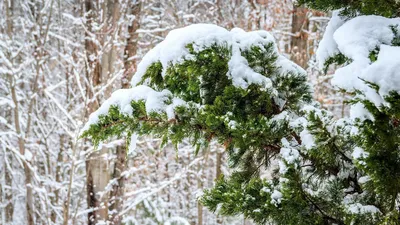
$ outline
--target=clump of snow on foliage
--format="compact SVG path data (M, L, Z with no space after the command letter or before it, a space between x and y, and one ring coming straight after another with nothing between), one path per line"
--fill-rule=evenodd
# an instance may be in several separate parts
M282 147L280 150L280 155L281 159L278 161L279 171L280 174L285 174L287 171L287 164L293 164L299 159L300 155L299 151L291 146L291 143L285 138L281 139Z
M315 146L315 141L313 136L309 131L307 128L308 124L308 123L307 119L303 117L300 117L290 122L290 126L295 129L299 129L301 130L299 134L301 141L302 142L298 144L301 144L307 151Z
M298 151L296 149L292 148L281 148L280 153L281 157L284 158L287 163L291 164L295 162L298 158L300 156Z
M345 22L341 17L335 12L317 52L320 65L323 65L327 59L340 53L350 59L349 63L336 71L332 80L332 84L342 89L349 91L359 90L365 98L372 102L378 107L385 104L384 98L391 91L395 91L400 92L400 78L399 74L400 68L400 61L397 59L400 54L400 47L390 46L395 36L393 29L400 26L400 18L387 18L379 16L359 16ZM360 105L351 108L351 113L353 118L372 119ZM371 82L379 85L379 92L377 93L367 82ZM377 57L372 55L378 53Z
M287 164L292 164L297 160L299 159L300 155L297 149L296 149L292 147L290 142L285 138L281 139L282 147L280 150L280 154L281 158L285 160ZM284 164L282 165L283 162L279 162L280 169L282 170L284 170L279 172L284 173L283 171L287 168L286 167Z
M338 14L340 14L340 10L335 10L337 11L333 11L332 16L325 30L325 32L322 39L319 44L319 48L317 49L316 56L317 60L319 63L319 67L322 68L324 67L324 62L330 57L332 57L339 53L338 47L336 42L335 41L333 36L335 32L338 28L344 24L345 20L346 19L342 17Z
M350 91L356 89L365 90L366 85L360 78L365 79L365 71L369 70L369 66L371 65L370 52L381 47L382 44L390 45L394 37L394 34L391 26L396 26L400 25L400 18L391 19L378 16L360 16L348 21L339 28L338 28L334 34L334 39L341 53L352 60L350 64L337 70L333 79L333 84Z
M229 70L227 76L231 78L233 85L237 87L246 88L251 84L258 84L265 88L270 88L272 84L270 79L256 72L250 68L246 59L241 55L241 51L250 49L253 45L262 49L269 44L274 44L274 52L279 53L274 43L274 39L267 31L260 31L246 32L240 28L235 28L230 31L218 26L209 24L195 24L189 26L171 31L164 40L146 54L138 66L137 71L133 77L131 82L132 86L136 86L140 82L148 67L153 63L160 62L163 68L162 75L165 76L168 67L172 64L178 64L185 60L193 58L187 47L188 44L193 44L194 51L200 51L215 44L223 46L224 45L231 49L231 57L228 63ZM282 56L278 56L277 65L280 69L288 72L295 70L299 71L301 69L290 61Z
M361 214L372 213L372 214L376 213L380 213L380 210L376 207L372 205L363 205L359 203L354 203L356 204L352 204L348 205L348 211L354 214Z
M186 103L184 101L178 98L174 98L169 90L164 90L160 92L154 90L147 86L141 85L136 87L128 89L121 89L114 92L109 99L106 100L101 106L101 107L91 114L88 121L83 129L84 132L89 129L90 125L97 123L101 115L107 115L108 112L111 106L115 106L118 107L121 113L128 115L132 114L133 110L131 104L132 101L138 101L142 100L145 102L146 112L149 113L154 112L161 113L165 112L169 118L174 118L173 109L179 105L183 105ZM171 104L167 104L168 101Z
M365 79L378 85L379 87L379 93L382 97L388 95L390 91L395 91L400 92L400 47L396 46L381 45L379 53L377 59L377 61L373 63L364 71L363 76Z
M279 54L273 37L267 31L260 31L246 32L239 28L235 28L230 31L218 26L209 24L196 24L171 31L164 40L146 54L138 66L137 71L132 79L132 84L133 88L119 90L113 93L111 97L96 111L90 115L88 123L84 127L83 131L89 130L90 125L97 123L100 115L106 115L111 106L117 106L121 113L129 115L132 111L131 102L141 100L145 101L147 113L153 112L162 113L166 113L169 119L174 118L174 110L176 106L187 104L183 100L173 97L170 90L156 91L146 85L146 80L143 85L138 85L141 81L148 68L154 63L159 62L162 64L162 75L165 76L168 68L172 65L181 63L194 57L190 52L187 45L191 44L194 51L200 51L213 45L226 46L230 51L230 57L227 65L229 69L226 75L231 79L234 86L245 89L251 84L256 84L266 89L272 88L272 80L255 71L248 65L248 61L242 56L242 52L250 49L255 46L263 49L272 44L272 50L278 57L276 64L277 68L283 73L305 74L305 71L289 60ZM231 121L227 123L232 130L236 128L235 121Z
M286 166L285 162L284 162L281 160L278 161L279 173L281 174L285 174L288 170L287 166Z
M273 191L271 195L271 204L274 204L276 206L281 203L282 197L283 199L283 195L280 191L276 190L273 190Z
M301 141L301 143L300 143L305 150L309 150L316 146L315 145L315 139L313 135L311 134L309 128L308 130L309 123L308 119L304 117L300 117L288 123L290 126L295 129L299 129L300 133L299 134ZM328 124L329 123L328 119L331 118L327 116L331 114L329 114L325 111L326 116L324 116L323 111L316 106L312 105L306 105L300 110L303 112L307 115L311 114L309 113L314 113L324 124Z
M368 157L369 153L364 151L363 149L359 147L355 147L352 154L353 159L358 160L360 164L364 164L366 163L361 160Z
M260 190L263 192L267 193L271 193L271 189L268 187L264 187Z
M135 150L137 146L137 141L138 135L135 133L133 133L130 138L130 141L128 150L128 154L132 154Z
M360 16L350 20L336 30L334 34L334 39L336 42L341 53L342 53L355 61L359 61L361 62L366 60L369 61L368 58L370 52L382 44L390 44L394 37L394 34L390 26L395 26L400 24L400 18L393 19L389 19L384 17L376 16Z
M365 107L362 103L355 103L357 104L353 104L350 109L350 118L353 120L357 119L357 118L361 120L362 121L367 119L372 121L374 120L372 115Z
M363 176L359 178L358 181L360 184L364 184L370 180L371 178L368 176Z

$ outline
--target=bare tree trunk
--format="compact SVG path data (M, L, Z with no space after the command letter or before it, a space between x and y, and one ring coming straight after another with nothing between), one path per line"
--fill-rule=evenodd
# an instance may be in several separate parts
M141 13L142 1L140 1L140 0L130 6L131 8L131 15L135 16L135 17L132 22L128 27L128 32L129 37L127 39L127 43L124 52L124 65L125 71L121 82L122 88L129 88L130 86L130 81L132 77L136 70L137 62L135 58L134 57L136 56L138 47L137 45L138 41L138 34L136 31L139 29L140 25L140 17Z
M9 81L12 100L15 105L13 109L15 130L18 135L18 141L19 153L24 156L25 154L25 138L27 134L23 132L20 123L20 117L19 104L17 96L16 85L14 78L10 75ZM24 159L23 163L23 167L25 175L26 197L27 222L28 225L33 225L34 223L33 198L32 187L31 172L26 161ZM14 5L12 2L6 1L7 31L8 36L12 39L13 33L13 22L12 24L13 6ZM27 131L29 132L30 121L28 118L27 127ZM34 94L36 87L37 83L35 81L34 86ZM32 110L29 109L28 113L31 114ZM30 103L31 105L34 100L32 99Z
M12 196L12 179L11 175L12 167L11 161L12 163L12 155L8 153L12 151L7 148L6 147L5 152L3 148L4 153L2 161L0 161L2 164L1 168L2 170L0 182L5 182L0 187L0 193L1 197L0 201L2 202L3 206L1 209L0 223L4 224L8 224L8 222L12 222L13 207ZM7 116L10 117L10 115Z
M301 7L294 6L293 10L292 21L292 35L290 44L291 46L291 59L303 68L307 68L308 58L309 60L308 47L308 36L307 32L309 25L308 13L308 9Z
M96 151L88 155L86 162L86 177L87 199L88 208L92 209L88 214L88 224L95 224L100 220L106 220L108 215L107 202L108 201L102 202L98 193L99 191L103 191L108 182L108 171L103 168L106 167L108 162L103 158L103 154L106 153L104 148L99 151ZM87 71L87 77L91 84L87 88L87 98L89 101L87 104L87 109L86 114L88 115L94 111L98 106L98 100L94 99L94 91L93 89L101 83L101 67L100 60L97 58L98 54L98 48L94 40L96 36L93 32L92 22L95 22L96 14L95 2L91 0L85 0L85 11L87 15L87 21L86 25L88 31L85 36L85 48L88 60Z
M60 136L60 149L58 154L57 157L56 165L55 178L56 183L60 183L61 181L61 169L62 157L64 150L64 136L62 133ZM58 205L59 199L59 189L55 189L57 190L54 190L54 196L52 199L53 206L54 205ZM56 221L56 214L54 210L52 210L51 215L51 220L54 224Z
M13 13L13 1L7 0L6 2L5 0L6 8L6 16L7 26L6 31L9 38L12 38L13 25L12 21ZM5 210L5 218L2 219L4 219L6 223L10 221L12 221L12 217L14 209L12 199L12 191L9 193L4 189L2 190L6 193L3 193L6 199L4 199L7 203ZM4 168L5 172L4 176L5 182L5 186L13 187L12 186L12 179L11 174L6 167L6 163L4 163ZM6 150L4 155L5 159L9 158L9 163L10 170L12 167L12 156L8 156ZM12 83L9 84L12 85Z
M222 158L223 154L222 152L218 152L217 150L216 159L216 179L220 178L221 174Z
M12 217L14 209L13 203L12 200L12 191L9 193L5 192L6 200L8 203L8 204L5 209L6 216L5 219L6 223L8 221L12 221ZM12 187L12 177L9 171L5 167L5 176L6 186ZM12 162L12 156L5 155L5 157L9 158L10 167L11 169L13 165ZM11 190L13 189L9 189Z
M17 98L16 90L15 86L15 82L12 82L12 79L10 78L11 93L12 99L15 105L14 108L14 120L16 133L18 134L18 142L19 152L23 157L25 154L25 141L24 136L25 136L22 132L20 125L20 119L19 121L20 116L19 105ZM31 172L26 161L24 159L23 163L23 167L25 174L26 196L27 223L29 225L33 225L34 223L33 200L32 185L31 176Z
M88 104L88 109L87 114L92 113L98 106L99 101L93 98L94 94L92 89L101 84L102 80L106 80L114 75L117 57L117 45L113 45L119 32L118 21L121 14L120 5L118 0L108 0L97 4L98 9L96 9L92 0L86 0L85 3L86 12L88 16L87 21L88 33L85 43L88 59L93 55L97 59L93 61L89 60L88 68L88 78L91 82L92 86L88 88L88 99L92 99ZM114 171L109 172L109 158L108 160L109 149L103 148L89 155L86 163L87 179L87 195L88 207L94 209L89 215L89 224L96 224L98 220L107 221L111 221L115 224L120 224L121 219L117 212L121 209L124 190L123 178L120 176L125 169L126 157L126 149L124 145L116 148L116 158ZM93 34L92 23L96 18L98 23L103 24L103 28L100 34ZM112 178L117 180L117 184L113 184L111 193L104 193L106 187L110 181L110 173ZM102 54L99 55L98 47L92 39L97 39L97 43L102 45ZM111 91L111 86L107 86L105 93L106 97ZM101 18L96 14L95 10L102 10ZM97 194L104 191L103 197ZM109 216L109 210L114 213ZM106 38L111 36L111 41ZM136 56L136 48L134 53Z
M6 31L8 36L10 37L12 36L13 26L12 19L13 21L13 7L14 5L13 0L7 0L5 1L6 15L7 26Z
M251 12L249 16L250 23L249 21L247 29L249 30L260 29L260 24L261 26L260 19L260 6L258 3L258 1L252 0L248 0L249 5L250 3L251 8Z
M103 197L98 194L104 191L110 179L109 176L107 155L108 149L103 147L101 150L93 152L87 160L86 164L87 188L87 197L88 205L93 211L89 212L89 218L88 224L96 224L100 221L106 221L108 218L108 195L106 192Z
M197 225L202 225L203 223L203 208L200 202L198 200L197 203ZM197 182L198 183L197 188L198 186L198 190L202 190L203 188L203 177L201 173L200 175ZM200 162L198 164L197 172L199 173L201 170L202 166ZM205 161L206 160L202 161L205 162Z
M121 83L122 88L129 88L130 84L130 80L136 70L136 59L134 59L137 53L137 49L138 35L136 31L138 30L140 23L141 1L138 1L134 3L130 2L128 12L135 17L132 22L128 27L128 34L127 43L125 47L124 54L124 68L125 70L122 78ZM121 217L117 214L122 208L123 204L124 186L124 179L121 175L126 168L126 153L127 151L126 146L118 146L116 149L116 157L114 165L114 170L112 174L112 179L117 179L117 184L113 185L113 187L110 193L110 212L114 212L111 216L111 220L113 224L117 225L121 224Z
M216 179L219 179L221 176L221 172L222 174L221 170L222 162L223 153L217 150L216 155ZM217 215L217 224L222 224L222 219L221 217Z
M124 187L124 177L122 177L122 172L124 172L126 167L126 150L125 146L118 146L116 149L116 157L113 174L112 175L112 179L116 179L118 184L114 184L110 193L110 201L111 199L110 208L109 207L111 213L112 211L111 220L114 225L118 225L121 224L121 217L118 213L121 211L123 203Z

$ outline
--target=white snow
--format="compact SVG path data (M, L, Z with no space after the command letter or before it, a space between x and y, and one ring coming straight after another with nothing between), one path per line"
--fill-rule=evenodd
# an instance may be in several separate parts
M278 160L279 173L281 174L285 174L287 172L287 168L286 163L288 164L292 164L294 163L299 159L300 155L297 149L296 149L292 147L290 142L285 138L281 139L282 147L280 150L280 154L281 160Z
M33 156L31 152L27 149L26 149L24 154L25 160L30 161L32 160Z
M290 122L289 125L293 128L300 128L302 129L300 133L299 134L301 140L301 144L307 151L315 146L315 142L314 138L307 128L308 123L307 119L303 117L300 117Z
M300 134L300 136L302 143L301 143L305 148L306 149L308 150L314 147L315 145L315 140L313 136L309 132L307 129L304 129Z
M329 22L326 28L324 33L323 38L320 42L316 54L316 58L319 63L319 67L322 69L324 67L324 63L328 58L333 56L339 53L338 47L336 41L335 43L333 35L338 28L344 24L345 20L346 19L339 16L340 10L336 10L332 12L332 17Z
M359 147L355 147L353 151L352 156L355 159L359 159L368 157L368 153L364 151L365 150Z
M164 224L165 225L173 225L171 224L178 225L189 225L191 224L187 221L188 220L182 217L174 216L176 217L172 217L167 220Z
M135 101L144 100L147 113L154 112L162 113L163 112L167 113L167 114L170 119L173 115L173 109L178 106L186 103L182 100L177 98L172 98L171 91L165 90L158 92L147 86L141 85L128 89L121 89L114 92L109 99L106 100L101 106L101 107L91 114L88 121L85 125L82 131L83 132L89 129L91 125L97 123L100 115L106 115L108 112L111 106L116 106L119 108L120 112L127 115L132 114L133 110L131 106L131 101ZM172 100L172 104L168 105L164 102L168 100Z
M271 189L268 187L264 187L260 190L266 193L271 193Z
M230 122L229 120L228 127L232 130L236 129L237 123L236 121L232 120Z
M373 116L365 107L362 103L357 103L352 105L351 104L350 111L350 118L353 120L357 119L357 118L361 120L362 121L367 119L372 121L374 120Z
M284 174L286 173L288 169L285 163L281 160L278 161L279 172L280 174Z
M321 66L328 57L332 56L340 52L351 59L351 63L341 68L336 70L332 80L332 84L348 91L360 90L364 94L365 98L373 102L377 107L386 104L383 98L391 91L395 91L400 92L400 62L399 58L400 52L400 47L390 46L394 36L391 26L400 26L400 18L387 18L379 16L359 16L346 22L338 16L335 12L317 52L319 62ZM359 105L352 106L351 113L353 118L372 119L365 109ZM371 62L370 57L370 53L376 49L380 49L376 62ZM375 83L380 87L379 94L363 81L363 80Z
M279 70L281 73L292 72L296 74L296 73L307 74L305 70L301 67L285 57L286 56L280 55L279 54L277 61L277 65L279 65Z
M295 162L299 157L300 155L298 151L296 149L292 148L281 148L280 153L281 157L288 163L291 164Z
M276 121L278 122L284 120L284 121L289 119L290 117L289 118L289 113L286 111L282 111L282 112L273 116L270 120L272 123L272 121Z
M379 85L379 93L382 97L389 94L390 91L400 92L400 47L395 46L381 45L377 60L373 63L365 70L363 74L363 78Z
M390 45L394 37L393 33L390 26L400 25L400 18L395 18L391 19L378 16L360 16L343 23L344 21L335 13L329 25L317 52L319 63L324 63L327 58L340 52L349 58L353 60L353 62L346 66L337 70L332 81L335 85L348 90L351 90L355 88L360 89L359 85L364 86L365 84L358 77L365 78L362 74L363 70L367 69L371 63L369 56L370 52L383 44ZM380 57L386 61L389 59L385 56L392 56L398 52L395 50L389 50L386 48ZM390 58L393 60L397 58Z
M336 30L334 34L334 39L336 42L341 53L349 57L355 61L369 61L368 56L371 51L378 47L382 44L390 44L394 36L394 35L390 27L392 25L400 25L400 18L393 19L389 19L384 17L376 16L359 16L347 22Z
M359 203L354 203L356 204L352 204L348 205L348 211L354 214L361 214L372 213L372 214L376 213L380 213L380 210L376 207L372 205L363 205Z
M359 178L358 181L360 184L364 184L370 180L371 178L368 176L363 176Z
M256 72L250 68L246 60L241 54L241 50L249 49L252 46L257 46L261 48L270 43L275 43L273 38L267 31L260 31L246 32L240 28L235 28L230 31L218 26L209 24L194 24L189 26L171 31L164 40L146 54L138 66L137 71L133 77L131 82L132 86L136 86L141 80L147 69L151 64L159 61L162 65L163 69L162 75L165 76L168 65L179 63L185 59L189 59L193 57L186 47L189 44L193 44L194 50L199 51L214 44L223 45L231 47L232 53L231 57L228 63L229 70L227 76L231 78L233 83L237 87L246 88L251 84L256 84L260 85L264 88L270 88L272 84L270 79ZM277 64L282 70L289 71L300 68L282 56L280 56ZM275 44L274 44L274 52L279 53Z
M135 150L137 146L137 141L138 135L135 133L134 132L131 136L128 150L128 155L133 153Z
M274 204L276 206L281 203L281 198L282 200L283 195L280 191L274 190L271 195L271 204Z

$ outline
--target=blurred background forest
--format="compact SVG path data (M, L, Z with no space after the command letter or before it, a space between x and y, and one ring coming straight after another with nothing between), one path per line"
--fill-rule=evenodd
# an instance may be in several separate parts
M315 98L324 106L340 116L347 112L342 103L345 97L335 92L329 83L330 77L318 70L314 54L329 18L327 14L298 7L291 0L0 0L0 215L0 224L136 224L190 224L205 225L224 224L251 225L251 221L240 218L219 217L203 208L196 200L204 188L211 187L216 177L230 172L222 147L215 144L195 155L192 146L182 144L177 151L169 144L161 150L159 138L151 137L140 137L134 152L127 152L125 139L115 139L94 149L90 141L79 138L80 130L90 114L116 89L128 88L137 64L145 53L162 40L170 30L196 23L211 23L230 29L238 27L247 31L260 29L269 31L276 39L280 51L308 71L310 81L315 87Z

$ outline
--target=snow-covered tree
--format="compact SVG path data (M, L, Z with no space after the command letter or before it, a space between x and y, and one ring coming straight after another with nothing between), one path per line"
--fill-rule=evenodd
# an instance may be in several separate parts
M268 33L260 31L248 32L238 29L227 30L213 25L193 25L170 32L166 39L149 52L138 66L138 70L132 80L132 88L117 91L90 117L82 136L89 137L97 144L113 136L125 135L130 137L129 145L134 146L137 135L154 135L160 137L164 145L170 142L176 146L186 140L199 149L206 148L213 139L225 147L233 172L229 175L219 177L214 187L205 191L200 201L211 210L224 215L243 215L261 224L268 222L276 224L397 224L399 220L400 165L399 140L400 80L398 56L400 52L399 20L372 15L355 17L346 9L340 12L335 12L318 50L321 69L335 63L344 66L335 72L332 83L342 90L352 94L350 117L337 120L332 114L319 108L311 99L311 92L303 70L279 54L273 39Z
M281 139L292 135L288 118L302 115L301 109L303 104L311 101L311 95L305 71L279 54L273 39L266 31L246 32L237 28L230 31L211 25L192 25L187 27L170 32L166 39L147 54L139 65L132 82L134 88L118 90L91 116L83 134L91 137L96 144L112 136L127 135L131 137L138 135L153 134L162 138L165 145L169 141L176 145L187 139L199 149L208 145L211 140L215 139L226 148L232 166L239 169L231 176L246 180L259 175L261 170L269 165L270 159L279 154ZM130 146L135 142L132 138Z

